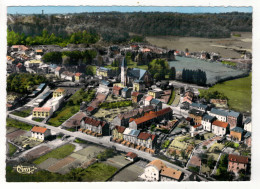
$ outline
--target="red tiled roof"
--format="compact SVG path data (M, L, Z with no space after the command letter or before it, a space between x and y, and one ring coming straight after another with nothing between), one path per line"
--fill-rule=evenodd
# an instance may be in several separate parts
M197 124L199 125L195 125L192 127L196 128L201 126L201 124Z
M154 160L147 165L147 166L151 165L156 167L159 171L165 167L167 166L161 161L162 160L157 159L155 160Z
M126 128L122 126L115 126L116 129L119 133L123 133L124 132Z
M34 111L43 112L49 112L51 109L51 107L36 107L32 110Z
M113 86L113 90L117 90L118 91L122 89L121 87L117 86Z
M31 132L44 133L47 131L47 128L40 127L38 126L34 126L31 130Z
M224 122L216 120L217 121L215 121L211 124L217 126L224 128L227 128L228 127L228 123L226 122Z
M21 68L23 64L22 63L18 63L16 66L16 67Z
M136 96L136 97L141 93L135 92L134 93L133 91L132 96Z
M91 106L90 106L85 109L89 112L90 112L94 110L95 108Z
M77 76L81 76L83 74L78 72L74 75Z
M137 157L137 154L136 154L132 152L129 152L125 155L128 157L129 157L133 159Z
M154 98L151 96L149 96L145 98L145 101L150 101Z
M182 172L174 169L173 168L165 167L164 167L161 172L160 174L164 176L165 176L176 179L177 180L179 180L182 174Z
M85 123L90 125L98 127L100 125L102 126L100 127L104 127L106 124L106 122L104 121L100 121L90 117L85 117L84 120Z
M165 114L173 111L172 110L169 106L168 108L163 109L155 112L151 111L149 113L145 113L145 115L144 116L133 120L132 118L131 121L129 119L129 122L136 121L135 122L137 125L144 122L148 121L162 115L166 115Z
M150 137L152 136L148 133L140 132L139 136L138 134L138 139L146 140Z
M240 163L242 163L247 164L248 162L248 157L236 155L234 154L229 154L229 158L228 156L229 161Z

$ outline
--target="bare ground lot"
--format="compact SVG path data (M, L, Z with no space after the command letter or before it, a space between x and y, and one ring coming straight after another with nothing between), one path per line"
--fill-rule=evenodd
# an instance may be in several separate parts
M39 147L27 153L25 157L31 159L35 159L51 151L51 148L47 146L42 146L40 147Z
M6 138L9 140L13 140L17 138L26 134L26 131L22 130L17 130L15 131L10 133L6 135Z
M209 52L218 52L222 57L227 58L240 58L241 54L229 48L240 49L244 49L250 51L248 52L252 51L252 33L250 32L237 32L241 34L241 37L237 37L233 36L230 38L212 39L208 38L190 37L168 36L160 36L146 37L146 40L153 45L155 45L159 47L166 47L170 49L174 49L178 50L185 51L186 48L188 48L190 52L208 51Z
M135 164L131 165L117 174L118 175L115 175L112 181L114 182L118 182L118 181L122 182L131 181L139 181L141 180L137 177L140 175L144 172L144 169L143 168L139 166Z

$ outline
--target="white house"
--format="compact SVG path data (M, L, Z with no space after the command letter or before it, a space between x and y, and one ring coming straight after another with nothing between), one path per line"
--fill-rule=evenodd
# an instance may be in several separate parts
M45 127L35 126L31 129L31 137L42 140L46 139L47 137L51 135L50 129L44 128Z
M251 132L252 132L252 128L251 119L249 116L244 122L244 130Z
M224 122L216 120L216 122L215 120L212 124L212 133L214 133L216 135L221 136L225 136L223 135L227 134L227 132L229 128L229 124L226 122Z
M151 100L154 98L151 96L147 96L144 101L144 105L146 106L151 105Z
M215 119L215 117L211 116L206 114L206 115L203 116L201 124L202 124L204 130L209 131L213 130L212 129L212 123Z
M125 159L133 162L134 161L137 159L137 154L136 154L132 152L128 152L125 156Z
M213 117L215 116L219 121L225 122L227 121L228 111L223 110L214 108L212 108L210 112L208 112L209 115Z
M154 160L145 166L144 172L140 177L146 181L152 182L153 181L179 181L182 179L183 173L180 171L176 170L172 168L168 168L162 161L157 159L158 160Z

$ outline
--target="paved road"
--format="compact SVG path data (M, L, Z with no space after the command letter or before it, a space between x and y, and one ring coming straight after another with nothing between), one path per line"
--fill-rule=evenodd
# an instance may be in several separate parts
M51 126L47 124L41 123L31 120L26 119L21 117L10 114L9 113L9 117L27 123L34 125L38 125L50 129L52 133L63 133L63 134L89 141L94 143L108 147L114 147L118 150L126 152L130 152L129 151L136 153L139 157L141 157L150 161L157 159L150 154L140 151L135 149L129 148L120 144L114 143L115 142L110 142L110 138L109 136L100 138L95 137L87 135L87 134L79 132L72 132L62 129L58 127ZM168 167L172 167L172 168L180 170L186 174L191 176L191 172L183 168L176 165L170 163L166 161L162 160Z

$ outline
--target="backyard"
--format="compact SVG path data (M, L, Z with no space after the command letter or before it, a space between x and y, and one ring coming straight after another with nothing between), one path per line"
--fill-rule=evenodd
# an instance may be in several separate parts
M251 84L252 86L252 72L246 77L232 80L217 84L212 87L211 87L207 90L214 91L218 91L224 93L224 95L228 97L228 104L230 109L241 112L246 112L250 113L251 111L251 105L252 89Z
M11 118L6 118L6 127L13 127L18 128L24 130L30 131L32 127L32 125L27 124Z
M68 144L64 145L56 149L55 149L48 153L42 156L41 156L32 162L35 164L39 164L43 162L49 158L52 158L61 159L69 155L74 151L75 147L75 146L71 144Z
M49 124L53 126L60 126L61 124L72 116L80 110L80 103L83 101L87 102L86 103L90 102L95 95L95 91L86 91L86 92L82 89L80 89L70 97L70 98L61 109L55 112L49 120L48 123Z

